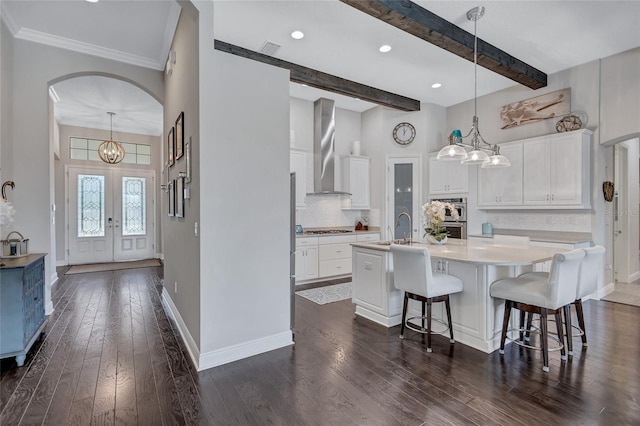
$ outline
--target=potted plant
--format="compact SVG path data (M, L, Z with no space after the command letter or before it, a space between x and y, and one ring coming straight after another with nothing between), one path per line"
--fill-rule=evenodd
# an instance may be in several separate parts
M441 224L445 220L446 210L449 210L453 219L457 221L459 217L457 210L451 203L438 201L432 201L422 206L422 218L425 231L424 237L432 244L442 244L446 243L448 234L447 229Z

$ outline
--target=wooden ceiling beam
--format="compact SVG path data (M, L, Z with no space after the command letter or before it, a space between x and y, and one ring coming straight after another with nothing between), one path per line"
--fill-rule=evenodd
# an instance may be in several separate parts
M406 0L339 0L344 3L426 41L472 62L474 55L474 35L447 21L413 2ZM547 86L547 74L531 66L490 44L478 38L478 65L488 69L532 89L538 89Z
M286 69L290 70L290 80L320 89L360 99L404 111L420 111L420 101L385 91L303 66L224 42L220 40L214 40L214 49Z

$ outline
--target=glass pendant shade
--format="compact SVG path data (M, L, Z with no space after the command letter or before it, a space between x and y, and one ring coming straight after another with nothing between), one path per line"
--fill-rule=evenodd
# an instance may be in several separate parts
M452 161L460 161L466 159L468 155L465 149L458 145L447 145L441 149L438 153L436 158L437 160Z
M496 168L511 167L510 162L507 157L503 156L504 155L496 154L498 155L494 155L490 156L488 162L482 164L481 168Z
M479 150L473 150L467 153L467 158L461 161L462 164L469 165L476 165L483 164L489 161L489 155L483 151Z

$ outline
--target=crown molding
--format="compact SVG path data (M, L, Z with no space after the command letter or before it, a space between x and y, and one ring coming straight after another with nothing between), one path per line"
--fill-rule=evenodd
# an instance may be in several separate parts
M162 71L164 68L164 61L160 61L107 48L102 47L79 41L53 35L25 28L21 28L15 35L15 38L56 47L81 53L113 60L156 70Z
M162 46L160 54L158 60L162 65L162 69L164 69L168 54L171 47L179 19L182 8L177 2L173 2L171 6L167 20L163 37Z

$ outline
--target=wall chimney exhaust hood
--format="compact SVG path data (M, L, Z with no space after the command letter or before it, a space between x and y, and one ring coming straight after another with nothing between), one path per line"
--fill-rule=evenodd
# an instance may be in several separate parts
M350 193L336 190L335 185L335 112L334 101L326 98L320 98L314 102L314 192L306 195L322 195L326 194L351 195Z

